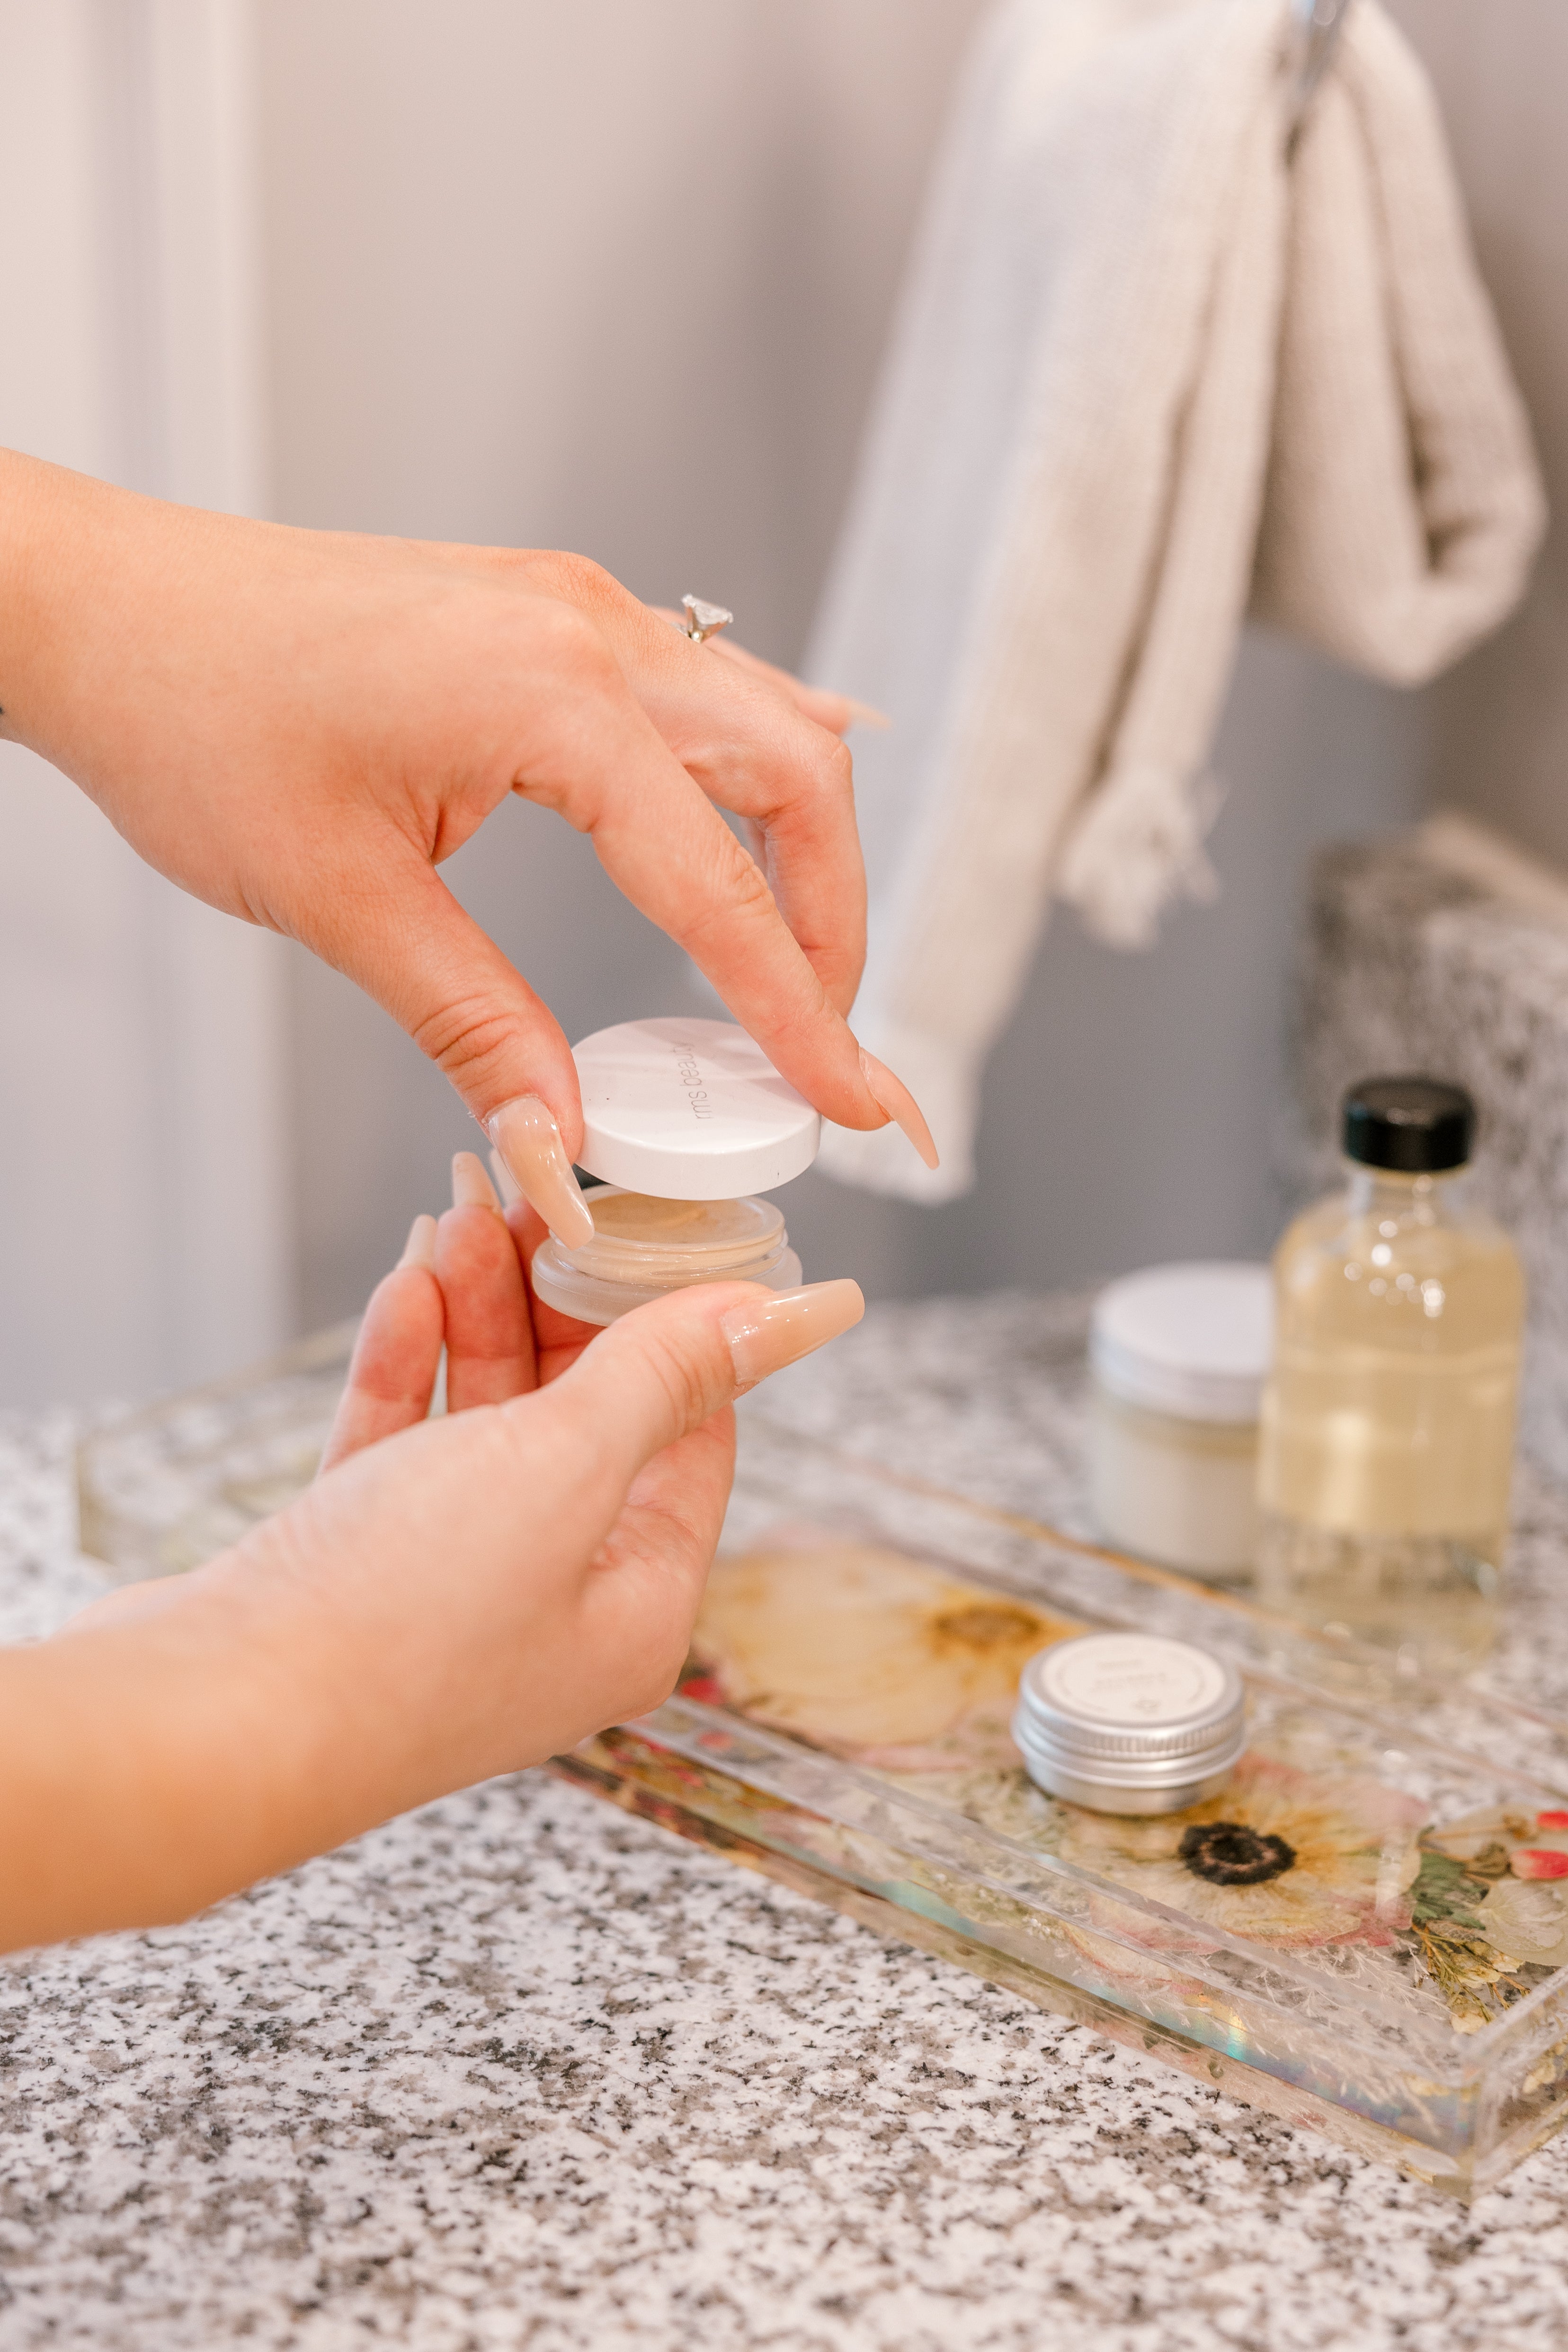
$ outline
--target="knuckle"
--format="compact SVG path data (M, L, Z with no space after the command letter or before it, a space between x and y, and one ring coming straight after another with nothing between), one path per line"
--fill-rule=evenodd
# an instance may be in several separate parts
M552 550L535 559L532 576L547 583L552 593L571 603L591 608L602 608L626 593L611 573L592 559L569 550Z
M714 930L730 929L737 920L747 925L765 924L779 919L776 898L765 874L759 864L734 843L734 857L726 861L726 870L719 878L710 902L696 908L682 926L677 943L694 952Z
M803 743L791 765L793 814L809 813L814 823L826 815L837 818L854 808L853 756L846 743L812 725L807 731L809 740ZM788 805L774 812L775 820L788 817L792 811Z
M724 858L724 873L721 877L721 889L724 893L724 912L742 916L752 922L763 922L778 914L778 899L762 865L732 835L726 835L732 845Z
M410 1032L416 1045L465 1095L482 1090L487 1076L499 1066L516 1038L516 1020L489 999L458 997L442 1004L416 1023Z
M715 1408L717 1399L712 1393L713 1384L700 1348L685 1341L683 1337L658 1339L652 1354L652 1370L664 1395L672 1426L681 1434L700 1426Z
M819 756L818 766L822 790L826 796L854 803L854 765L852 753L847 744L839 739L833 739Z
M574 602L557 596L541 599L529 616L537 653L552 669L594 681L616 669L610 648L592 617Z
M774 892L761 864L738 845L725 881L729 905L742 916L754 919L772 916L778 912Z

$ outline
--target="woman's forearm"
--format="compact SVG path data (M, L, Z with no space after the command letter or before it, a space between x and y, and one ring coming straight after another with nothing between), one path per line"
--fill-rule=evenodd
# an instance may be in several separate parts
M298 1802L298 1769L289 1753L294 1738L237 1655L203 1639L199 1629L111 1624L0 1654L0 1948L15 1948L114 1927L149 1925L181 1917L310 1850L310 1823Z

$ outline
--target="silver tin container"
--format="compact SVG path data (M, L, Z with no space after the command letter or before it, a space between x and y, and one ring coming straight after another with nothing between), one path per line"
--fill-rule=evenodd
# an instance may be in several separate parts
M1056 1643L1031 1658L1023 1674L1012 1731L1030 1777L1047 1793L1089 1809L1116 1814L1148 1815L1177 1811L1219 1793L1246 1745L1245 1693L1235 1668L1195 1646L1160 1636L1137 1633L1089 1633Z

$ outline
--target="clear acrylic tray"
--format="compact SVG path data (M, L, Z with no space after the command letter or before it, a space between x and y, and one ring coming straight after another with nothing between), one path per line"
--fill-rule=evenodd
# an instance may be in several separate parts
M653 1715L585 1742L555 1769L604 1797L1258 2104L1464 2196L1490 2184L1558 2127L1568 2110L1568 1724L1466 1685L1369 1685L1369 1662L1291 1632L1246 1601L906 1479L774 1425L755 1407L742 1410L739 1471L721 1554L680 1690ZM1249 1750L1223 1796L1185 1814L1130 1822L1052 1801L1026 1779L1006 1732L1018 1668L1035 1647L1085 1626L1131 1626L1173 1633L1232 1657L1248 1682ZM222 1547L308 1478L346 1361L348 1328L244 1378L118 1423L86 1441L80 1465L83 1541L124 1576L175 1571Z
M258 1521L281 1507L312 1480L345 1380L358 1324L357 1319L331 1328L260 1364L194 1391L117 1417L86 1435L77 1450L77 1496L80 1547L123 1582L182 1572L225 1549Z

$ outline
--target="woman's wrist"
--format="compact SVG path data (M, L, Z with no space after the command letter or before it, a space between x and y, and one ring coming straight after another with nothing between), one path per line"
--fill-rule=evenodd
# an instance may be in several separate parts
M5 516L0 545L0 734L10 740L33 743L28 719L37 717L40 682L37 676L39 651L51 631L52 606L73 570L73 508L79 478L17 453L0 449L0 515Z
M0 1654L0 1846L7 1859L0 1882L0 1949L180 1918L313 1849L313 1822L300 1818L299 1732L269 1679L179 1591L124 1622L92 1625Z

